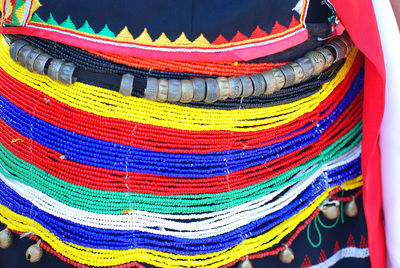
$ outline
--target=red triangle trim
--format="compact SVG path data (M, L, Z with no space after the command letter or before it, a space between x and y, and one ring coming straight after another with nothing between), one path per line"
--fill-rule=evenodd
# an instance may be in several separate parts
M302 264L301 267L301 268L310 267L312 266L311 262L307 254L306 254Z
M354 236L353 238L352 234L350 234L348 239L347 242L347 247L356 247L355 241L354 240Z
M228 41L221 33L216 39L214 42L211 43L214 45L227 44L228 42Z
M336 253L340 250L340 247L338 241L336 241L333 253L335 254Z
M232 39L230 42L237 42L241 41L248 40L248 37L240 32L241 31L237 31L237 33Z
M368 248L368 242L366 238L362 235L361 234L361 238L359 247L362 248Z
M323 249L321 249L320 255L318 260L318 264L319 263L326 261L327 259L326 255Z
M268 33L260 28L258 25L253 32L250 37L251 39L260 38L268 36Z
M292 28L297 26L300 25L300 22L298 21L297 20L294 15L293 17L292 15L292 19L290 25L289 23L289 28Z
M273 26L272 30L270 34L272 35L273 34L281 33L287 30L288 29L284 26L280 25L278 21L276 21L274 26Z

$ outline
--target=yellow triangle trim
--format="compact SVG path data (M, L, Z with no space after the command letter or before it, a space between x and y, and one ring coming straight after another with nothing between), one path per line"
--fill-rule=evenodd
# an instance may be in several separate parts
M194 46L209 46L210 44L210 42L205 38L203 34L200 34L198 38L193 41L192 44Z
M135 42L143 44L152 44L153 42L152 38L150 36L147 31L147 28L145 28L143 32L135 39Z
M164 34L166 33L162 33L154 42L154 45L163 46L167 46L172 45L172 43L170 39Z
M132 35L129 31L127 27L126 25L116 37L116 40L127 42L133 42L135 41Z
M179 46L187 46L192 44L192 42L188 39L184 33L183 31L182 33L173 43L174 45Z

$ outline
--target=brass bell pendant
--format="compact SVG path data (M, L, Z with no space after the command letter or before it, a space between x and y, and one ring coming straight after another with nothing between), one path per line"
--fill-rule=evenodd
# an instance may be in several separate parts
M355 197L353 195L351 201L346 203L344 209L345 214L349 217L355 217L358 213L358 207L355 201Z
M246 258L243 262L242 260L238 265L238 268L251 268L253 267L247 255Z
M325 217L330 220L333 220L340 216L340 210L338 206L334 205L326 205L322 208L322 212Z
M285 249L279 253L279 258L282 263L289 264L293 261L295 257L294 254L293 250L286 245L284 243Z
M7 228L0 232L0 248L4 248L3 249L10 247L13 241L12 235L11 231Z
M26 254L26 259L32 263L34 263L40 260L43 254L43 251L41 247L40 246L41 241L40 239L37 243L32 245L27 249Z

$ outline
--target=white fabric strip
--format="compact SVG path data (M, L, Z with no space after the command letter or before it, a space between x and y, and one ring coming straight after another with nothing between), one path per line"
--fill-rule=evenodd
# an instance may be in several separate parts
M311 266L308 268L324 268L333 267L336 263L345 258L367 258L369 255L369 249L367 248L363 248L350 247L346 248L343 248L338 251L333 255L323 262L320 263L316 265Z
M282 209L296 199L296 197L316 180L319 176L323 175L327 180L327 188L330 180L324 174L325 171L333 169L352 161L359 157L361 152L360 146L357 146L345 154L323 165L309 177L297 183L253 201L228 209L216 212L192 215L174 215L135 210L129 214L123 215L113 215L94 213L68 206L31 187L0 174L0 179L23 198L28 200L40 209L52 215L80 224L97 228L120 230L137 230L151 233L169 235L184 238L203 238L223 234L233 230ZM294 178L303 175L308 169L297 174ZM280 197L275 198L285 190L287 191ZM181 221L190 219L190 223ZM162 227L168 230L161 230L157 227Z

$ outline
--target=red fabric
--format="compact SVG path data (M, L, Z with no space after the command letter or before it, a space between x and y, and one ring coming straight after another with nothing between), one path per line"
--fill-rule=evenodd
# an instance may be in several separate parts
M383 55L378 28L374 11L373 5L371 0L332 0L331 2L335 7L339 16L357 47L365 54L365 79L363 127L362 154L362 167L364 178L364 203L366 219L368 230L371 264L373 268L386 267L385 243L383 223L382 198L380 171L380 153L378 145L378 141L379 131L383 115L384 107L385 71Z

